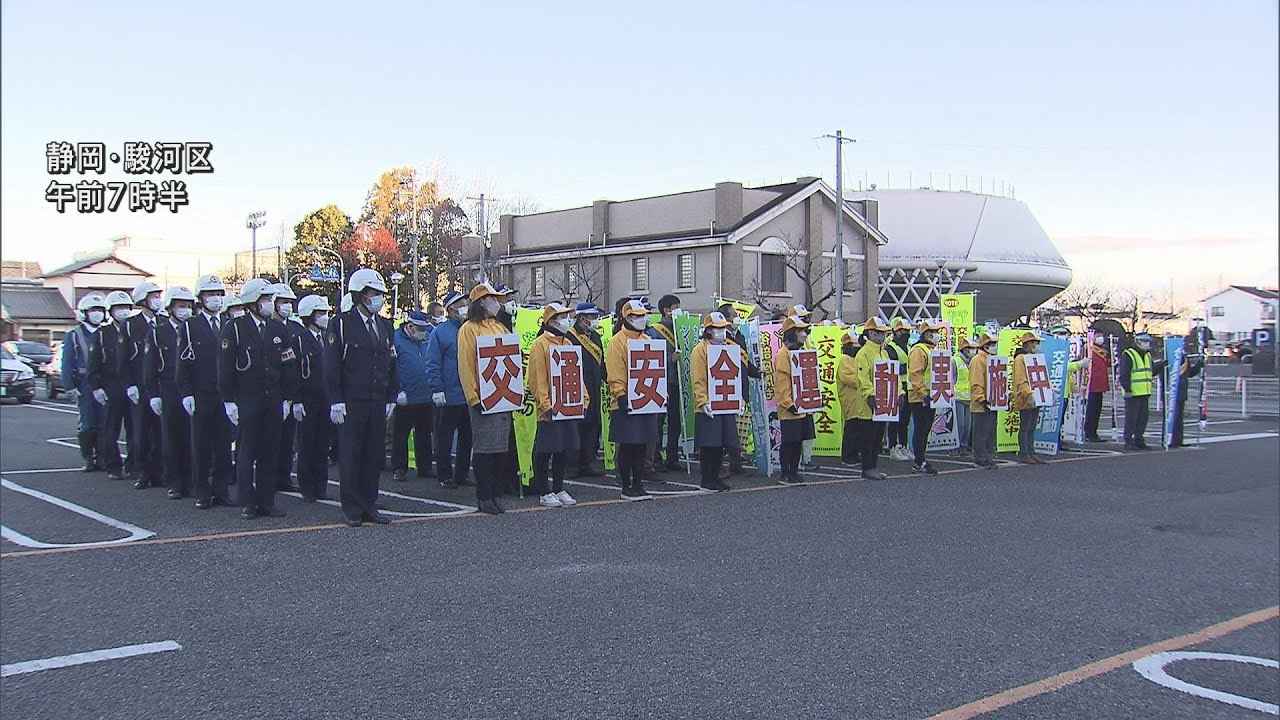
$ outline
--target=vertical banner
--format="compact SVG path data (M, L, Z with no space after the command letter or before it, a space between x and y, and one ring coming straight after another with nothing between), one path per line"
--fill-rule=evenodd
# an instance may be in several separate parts
M801 349L789 352L791 390L795 410L801 414L817 414L823 410L822 391L819 376L818 351L810 349Z
M743 367L740 347L735 344L707 345L707 371L708 403L712 415L741 415L745 405L742 385Z
M627 341L627 393L628 405L630 414L663 414L667 412L669 393L667 382L666 353L666 344L665 340L647 339L633 339Z
M769 465L772 471L780 468L781 431L774 385L773 358L781 347L781 323L768 323L760 326L761 339L760 344L764 385L765 393L765 415L768 425Z
M517 411L523 407L525 390L523 372L523 356L518 335L512 334L480 336L476 337L477 355L477 370L481 410L482 414L491 414Z
M843 418L837 376L838 366L841 355L841 344L845 329L838 326L819 325L812 328L809 343L816 348L819 365L819 382L821 390L821 410L814 416L815 432L813 455L828 457L840 457L843 438Z
M519 472L522 485L528 487L532 482L532 451L536 435L536 405L526 382L523 403L521 409L513 415ZM524 368L528 366L527 355L539 329L541 314L538 310L522 307L517 309L514 321L514 329L519 338Z
M586 393L585 381L582 370L582 348L571 345L552 346L549 350L550 356L548 365L550 377L549 392L551 403L552 421L583 419L587 410L584 400Z
M1094 354L1091 350L1093 345L1094 331L1089 331L1086 336L1073 335L1070 340L1071 356L1080 360L1068 363L1068 391L1064 399L1066 406L1061 435L1062 442L1077 444L1084 444L1084 426L1091 361Z
M674 333L676 342L680 397L682 402L681 445L686 458L691 457L694 447L694 407L690 363L690 353L699 340L701 333L701 316L696 314L682 314L674 319Z
M872 421L894 423L898 422L900 411L900 404L901 394L899 384L899 361L881 358L874 361L873 372L873 378L875 405L873 409Z
M607 381L602 377L600 396L598 406L602 422L601 433L601 443L603 458L603 463L606 470L611 471L616 468L615 457L616 445L610 441L611 396ZM613 336L613 317L601 317L598 330L602 341L602 356L607 357L609 344ZM602 362L602 374L605 366Z
M940 300L941 319L950 327L949 339L951 352L958 352L956 345L958 338L972 339L974 334L974 293L949 293L941 295Z
M769 430L768 416L765 407L765 377L748 379L753 448L752 453L755 465L761 474L768 478L772 472L769 460L770 455ZM764 364L761 351L761 337L760 324L756 318L745 324L744 334L750 359L756 366L766 370L761 374L765 376L772 375L767 370L769 366ZM745 444L742 451L747 452Z
M738 435L741 455L754 459L757 445L754 439L757 435L752 407L754 400L751 394L751 383L759 381L749 380L746 376L746 365L750 354L747 350L742 356L743 410L736 419L736 428ZM749 335L748 321L739 320L737 328L745 340Z
M997 452L1016 452L1018 448L1019 413L1010 407L1007 411L999 412L997 418ZM997 354L1007 359L1011 359L1017 346L1017 339L1025 330L1005 328L1000 330L998 338ZM1006 404L1010 401L1013 395L1013 381L1011 367L1006 367L1006 381L1005 390Z
M1033 447L1038 454L1058 455L1061 438L1061 424L1069 357L1069 339L1049 336L1041 340L1039 353L1026 357L1031 358L1039 357L1045 365L1043 372L1037 368L1034 373L1029 359L1028 376L1036 403L1040 410L1039 417L1033 435ZM1043 405L1041 400L1048 400Z
M1027 378L1032 394L1032 402L1037 407L1044 408L1054 404L1055 394L1050 382L1048 364L1044 353L1033 353L1023 355L1027 373ZM1042 343L1042 347L1047 344L1050 339L1046 337L1046 342Z
M1166 396L1164 421L1163 444L1167 450L1171 445L1173 429L1177 420L1177 410L1181 390L1179 380L1180 371L1185 354L1185 340L1180 336L1164 337L1164 355L1166 362ZM1206 369L1201 371L1208 373Z

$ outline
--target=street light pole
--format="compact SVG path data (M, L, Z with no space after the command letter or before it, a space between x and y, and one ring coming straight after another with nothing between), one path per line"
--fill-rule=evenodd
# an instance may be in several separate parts
M339 261L340 275L338 281L338 300L340 306L340 300L343 293L343 288L345 284L345 269L344 262L340 254L333 250L323 247L318 248L318 249L334 256Z
M844 209L842 167L843 144L847 142L852 143L857 141L851 138L845 138L841 130L837 130L834 135L825 135L824 137L835 139L836 151L836 222L835 259L833 272L836 276L834 285L836 297L836 317L839 322L843 322L844 293L846 276L844 263L843 242L843 213Z
M256 229L265 225L265 211L256 211L250 213L246 220L246 227L251 230L251 250L252 254L251 263L251 276L257 277L256 262Z

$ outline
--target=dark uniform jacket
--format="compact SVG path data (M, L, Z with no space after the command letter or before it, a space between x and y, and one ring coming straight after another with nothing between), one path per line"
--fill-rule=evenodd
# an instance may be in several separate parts
M176 323L168 318L159 318L150 340L152 349L148 355L144 375L144 396L149 399L162 397L166 395L182 397L178 395L177 374L180 334L183 330L183 323Z
M131 348L125 331L121 325L113 321L103 324L94 334L94 343L89 356L88 385L91 390L103 389L110 393L120 393L128 384L123 361L128 357Z
M124 362L125 386L137 386L142 397L146 397L145 387L147 368L152 350L153 333L152 326L143 313L139 312L126 320L126 327L128 350ZM156 316L156 325L168 319Z
M393 403L398 392L397 365L390 321L376 315L377 338L371 336L366 324L366 318L358 307L335 316L329 323L325 366L329 400L331 404L365 401L383 403Z
M327 409L329 402L327 392L325 351L327 347L328 335L323 331L318 339L309 326L297 333L294 339L298 361L300 381L298 399L307 405L323 405Z
M220 337L211 325L211 321L205 313L197 312L183 326L179 334L179 358L176 377L180 397L214 394L218 393L218 370ZM222 318L222 326L230 323L228 319Z
M243 406L254 407L267 403L276 403L297 398L298 372L295 350L289 340L289 333L283 322L273 319L265 320L259 330L257 318L248 313L223 324L218 372L218 390L225 402L233 402Z

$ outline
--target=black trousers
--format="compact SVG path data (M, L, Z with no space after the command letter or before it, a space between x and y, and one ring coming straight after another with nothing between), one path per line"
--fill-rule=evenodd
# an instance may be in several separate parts
M1176 404L1176 411L1170 441L1170 447L1179 447L1183 445L1184 435L1184 416L1186 401L1186 389L1184 388Z
M919 403L910 403L910 414L914 424L911 440L911 446L915 463L920 464L924 463L926 458L927 443L936 413L927 401Z
M279 469L279 446L283 426L281 414L282 401L278 398L239 404L239 434L236 457L236 474L239 497L243 506L257 508L260 512L273 509Z
M191 418L182 406L180 397L175 389L161 390L162 415L161 419L161 434L163 477L169 489L174 490L185 496L191 492L192 471L191 467L192 455L190 442L191 436Z
M803 449L803 442L783 442L780 448L780 462L782 474L794 478L798 477L798 471Z
M679 458L679 446L682 428L682 421L683 417L681 396L678 387L670 395L666 414L660 417L659 433L656 442L661 444L665 435L666 462L673 462Z
M1126 396L1125 401L1125 412L1124 429L1125 445L1145 446L1145 433L1149 418L1149 402L1150 396Z
M329 419L329 407L327 403L308 402L303 405L306 414L299 425L298 444L298 484L304 499L323 498L327 495L328 483L327 457L330 444L332 424Z
M1098 428L1102 409L1104 393L1100 392L1089 393L1087 397L1085 422L1084 427L1084 432L1086 439L1094 438L1098 438Z
M867 419L856 419L851 421L856 428L855 433L861 447L861 467L864 471L876 469L878 463L878 456L882 444L885 427L887 423L877 422Z
M380 474L385 464L384 443L386 420L385 403L368 401L348 401L345 422L338 428L341 437L339 444L340 500L343 514L350 520L365 519L375 514Z
M432 441L434 406L430 404L410 404L396 407L393 416L392 464L393 470L408 471L408 436L412 430L414 437L414 451L418 477L428 477L431 473L431 467L433 462Z
M538 493L543 494L560 492L564 490L564 481L568 464L569 450L555 453L534 453L533 458L533 476L534 487Z
M973 442L974 461L980 463L988 463L993 461L996 447L996 432L997 412L989 410L981 413L972 413Z
M580 468L584 468L592 464L600 447L600 440L602 427L599 412L593 408L588 408L587 418L576 424L579 435L579 447L577 463ZM598 398L600 393L596 393L592 398Z
M472 458L472 437L470 419L468 409L465 405L447 405L441 407L437 418L434 436L437 472L441 481L451 478L453 482L460 483L465 480L471 468ZM457 444L456 463L450 458L456 435Z
M1035 454L1034 445L1034 432L1039 418L1040 408L1019 411L1019 430L1018 434L1019 444L1019 456L1028 457Z
M842 449L841 455L844 462L849 463L857 462L862 451L863 445L863 439L860 434L858 428L858 420L851 418L844 420L843 426Z
M136 405L126 399L131 417L131 426L128 436L128 451L134 474L140 479L156 486L160 485L163 473L162 434L162 426L161 417L152 412L147 398L141 397Z
M277 456L276 476L277 480L276 489L281 490L289 489L294 485L291 475L293 471L295 442L298 429L298 425L291 412L288 417L283 420Z
M476 488L476 495L477 503L496 499L497 491L499 466L503 461L504 453L473 453L471 460L475 470Z
M508 450L499 454L495 487L497 493L509 495L518 495L520 491L519 464L513 422L508 421Z
M618 443L615 455L618 478L623 489L643 487L643 463L647 445L641 444L628 444Z
M225 414L222 400L217 393L200 393L194 396L195 410L191 422L191 444L193 451L192 467L193 471L192 485L197 499L206 501L215 498L226 504L232 504L228 491L232 470L231 445L231 425Z
M129 437L133 437L132 427L132 417L129 412L130 404L122 389L118 388L105 388L108 396L108 400L100 417L102 422L97 439L98 446L97 451L99 465L109 473L121 474L123 466L118 444L122 425L124 426Z
M701 487L705 489L716 489L719 485L719 473L725 451L723 447L699 447L700 461Z
M907 447L909 442L909 431L911 415L909 404L905 395L899 398L899 421L889 429L890 442L890 446L896 446Z

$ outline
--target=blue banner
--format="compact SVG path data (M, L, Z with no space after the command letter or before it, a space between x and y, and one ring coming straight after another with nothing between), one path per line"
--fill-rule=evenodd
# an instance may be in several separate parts
M1167 449L1172 441L1172 434L1177 418L1177 412L1180 389L1178 379L1185 352L1184 338L1180 336L1164 337L1164 356L1166 361L1165 384L1165 416L1163 426L1163 445Z
M1041 407L1038 422L1033 435L1033 443L1035 451L1040 454L1057 455L1060 447L1060 436L1064 405L1064 399L1070 350L1070 341L1066 338L1056 338L1052 336L1046 336L1041 339L1039 352L1045 356L1050 383L1055 401L1047 407Z
M755 438L753 460L759 472L767 478L771 473L770 460L770 443L759 440L769 436L769 426L764 393L764 382L762 378L749 378L747 387L751 414L751 423ZM744 336L747 342L747 351L751 362L757 365L765 373L772 371L763 365L761 346L761 333L758 319L753 319L745 323L739 323L739 329L744 331Z

